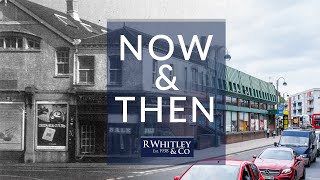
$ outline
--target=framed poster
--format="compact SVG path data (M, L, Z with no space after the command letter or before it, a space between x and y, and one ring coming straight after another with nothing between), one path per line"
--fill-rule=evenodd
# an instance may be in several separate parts
M36 113L36 130L37 134L36 139L36 149L41 150L54 150L67 151L68 129L68 103L41 102L37 102Z
M0 102L0 151L23 151L24 149L24 115L25 111L23 102L19 103L20 102L14 103Z

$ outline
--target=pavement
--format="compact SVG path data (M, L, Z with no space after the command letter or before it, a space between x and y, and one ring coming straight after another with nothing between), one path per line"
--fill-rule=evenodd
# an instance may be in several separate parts
M272 146L274 142L279 142L279 135L274 138L264 138L247 141L230 144L225 145L221 145L218 147L213 147L201 150L194 150L194 157L190 158L143 158L139 161L134 161L134 164L124 164L92 163L4 163L0 164L0 168L5 168L30 169L84 169L82 168L91 169L106 169L104 168L112 169L116 169L120 167L126 166L127 169L138 169L142 170L163 168L192 163L201 160L211 158L217 158L248 151L261 148L263 147Z

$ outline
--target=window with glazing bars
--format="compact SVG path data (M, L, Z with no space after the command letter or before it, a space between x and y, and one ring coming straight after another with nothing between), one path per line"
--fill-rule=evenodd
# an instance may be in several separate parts
M82 125L81 128L81 153L84 154L94 154L95 152L95 126L91 125Z
M57 70L57 75L62 75L69 74L69 48L57 48L56 52L57 60L57 68L56 66Z

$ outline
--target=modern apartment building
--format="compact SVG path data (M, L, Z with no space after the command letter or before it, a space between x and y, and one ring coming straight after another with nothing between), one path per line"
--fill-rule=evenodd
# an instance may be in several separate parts
M311 115L314 113L320 113L320 88L315 88L294 94L289 97L290 98L288 102L290 103L289 105L290 109L289 114L289 119L294 119L303 115L308 115L311 119Z

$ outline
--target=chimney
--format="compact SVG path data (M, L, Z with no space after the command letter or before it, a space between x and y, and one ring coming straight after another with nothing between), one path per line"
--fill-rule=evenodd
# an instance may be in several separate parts
M66 0L67 8L67 14L71 16L74 20L79 21L81 21L78 14L78 0Z

